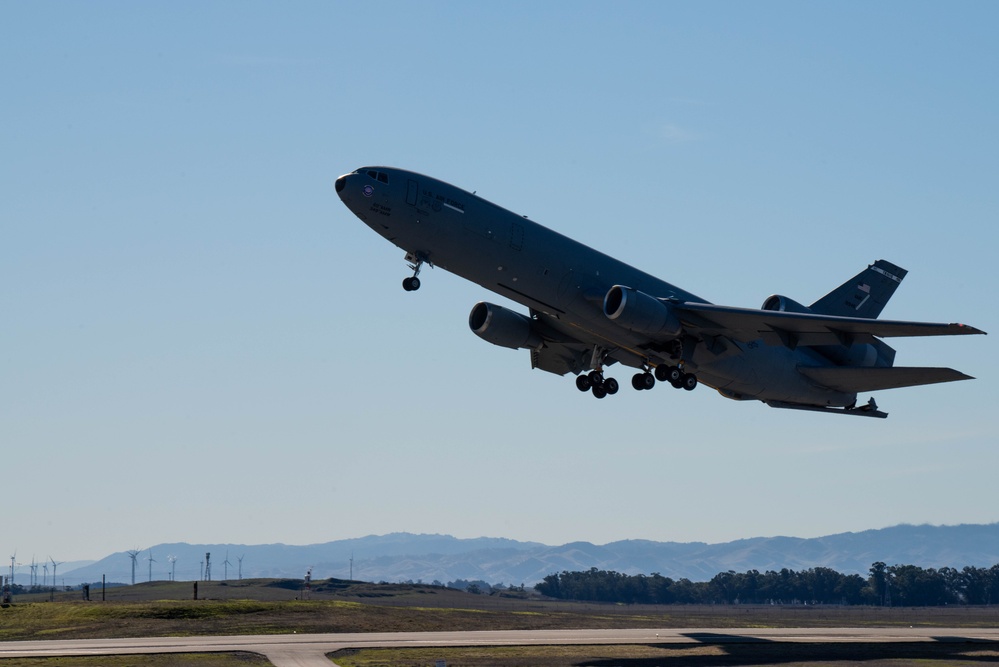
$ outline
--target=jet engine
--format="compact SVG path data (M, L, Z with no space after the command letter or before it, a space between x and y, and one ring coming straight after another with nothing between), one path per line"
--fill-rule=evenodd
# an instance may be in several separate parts
M813 346L814 350L825 357L838 366L869 368L874 367L889 367L893 365L895 350L882 341L876 339L873 344L865 343ZM783 295L772 295L765 300L761 310L797 313L814 313L811 309Z
M682 331L682 326L668 303L630 287L615 285L605 295L603 307L604 313L610 320L633 332L653 336L678 337Z
M478 302L472 309L469 316L469 327L479 337L495 345L514 349L525 348L540 348L543 344L543 340L533 328L531 319L524 315L504 307L486 302Z
M811 309L783 295L771 295L765 301L761 309L769 311L789 312L796 313L812 313Z

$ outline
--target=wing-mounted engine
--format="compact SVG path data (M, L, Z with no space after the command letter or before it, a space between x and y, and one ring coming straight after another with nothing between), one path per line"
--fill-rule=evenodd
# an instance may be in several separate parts
M480 302L474 305L469 316L469 327L477 336L495 345L515 349L525 348L536 349L543 345L543 339L534 329L532 321L529 317L504 307L486 302Z
M677 338L682 332L682 325L668 303L630 287L615 285L605 295L603 307L605 316L619 325L633 332L657 338Z
M796 313L812 313L811 309L785 296L776 294L768 297L763 304L761 309L767 311L789 312Z

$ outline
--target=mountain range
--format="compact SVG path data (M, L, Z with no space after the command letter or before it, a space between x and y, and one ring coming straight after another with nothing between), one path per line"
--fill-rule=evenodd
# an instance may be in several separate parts
M245 578L303 578L310 569L314 579L337 578L379 582L479 580L492 584L533 585L549 574L595 568L630 574L658 574L702 582L723 571L773 570L827 567L845 574L867 574L872 563L909 564L924 567L989 567L999 562L999 523L955 526L906 525L813 538L760 537L715 544L627 540L598 545L580 541L556 546L498 538L461 539L446 535L395 533L309 545L161 544L142 550L133 562L127 552L118 552L91 563L67 563L59 572L60 583L71 585L102 580L127 583L154 579L198 580L203 578L207 552L213 580ZM26 573L18 575L18 583L25 582Z

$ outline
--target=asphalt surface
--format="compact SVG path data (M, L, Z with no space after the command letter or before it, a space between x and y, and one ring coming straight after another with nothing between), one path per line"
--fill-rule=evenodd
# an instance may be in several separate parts
M633 629L380 633L187 637L0 642L0 657L41 657L97 655L242 651L263 654L277 667L329 667L333 665L325 655L342 649L469 646L585 644L728 644L768 642L833 643L930 642L999 642L999 628L862 628L756 629L752 630L694 628L690 629Z

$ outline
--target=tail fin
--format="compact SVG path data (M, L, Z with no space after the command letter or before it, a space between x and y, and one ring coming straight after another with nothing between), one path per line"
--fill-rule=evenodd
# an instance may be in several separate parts
M827 315L857 317L873 319L877 318L907 273L904 269L884 260L877 260L874 264L815 302L809 307L812 312Z

